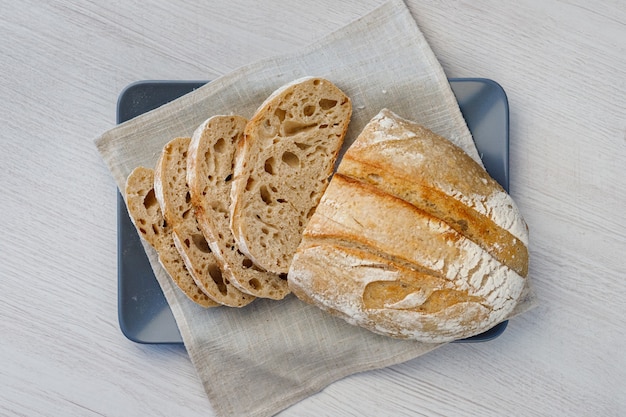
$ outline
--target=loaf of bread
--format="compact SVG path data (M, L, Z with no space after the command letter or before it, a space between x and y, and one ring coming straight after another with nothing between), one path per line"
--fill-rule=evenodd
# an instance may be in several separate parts
M199 226L221 269L223 277L243 292L259 297L275 299L282 299L290 292L286 280L276 274L261 270L239 250L230 228L229 206L235 154L238 144L242 139L247 120L239 116L223 116L218 115L210 118L195 130L189 146L187 158L187 179L191 200Z
M513 200L485 170L460 149L444 138L387 110L383 110L371 120L344 156L320 203L305 230L288 275L289 285L296 296L352 323L383 335L429 342L446 342L478 334L505 320L519 299L528 270L528 229Z
M141 237L157 251L159 262L174 282L190 300L204 307L213 307L219 305L205 294L190 275L181 256L175 246L172 236L172 227L165 222L159 205L155 196L154 185L154 170L143 167L136 167L128 177L125 187L125 199L130 217Z
M156 166L154 176L154 185L155 195L165 219L172 231L172 235L175 245L183 259L189 272L198 286L211 298L218 303L233 307L242 307L253 301L255 297L240 291L225 277L198 224L191 201L190 191L186 181L186 174L188 150L191 138L174 138L165 145Z
M320 78L309 77L292 82L274 92L260 107L248 123L236 159L230 211L231 229L240 250L255 264L262 269L277 274L286 274L302 236L302 232L325 190L347 130L352 110L350 99L331 82Z

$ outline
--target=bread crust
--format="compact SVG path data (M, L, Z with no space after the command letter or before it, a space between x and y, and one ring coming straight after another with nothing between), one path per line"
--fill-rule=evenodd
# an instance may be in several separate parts
M385 109L364 128L358 140L345 155L338 169L339 173L383 189L389 194L405 200L432 215L443 220L455 230L478 244L501 262L509 266L522 276L526 277L528 270L528 229L513 200L505 191L480 165L470 158L455 145L425 128L402 118Z
M384 109L366 127L344 156L316 211L307 226L288 275L290 287L297 296L352 323L384 335L428 342L445 342L481 333L506 318L513 309L523 289L528 268L527 228L512 200L486 172L459 148L431 132Z
M308 77L293 82L277 90L262 104L246 126L244 137L237 151L230 209L231 229L241 251L260 268L278 274L286 274L301 237L305 225L318 203L327 185L347 130L352 110L350 99L330 82L320 78Z

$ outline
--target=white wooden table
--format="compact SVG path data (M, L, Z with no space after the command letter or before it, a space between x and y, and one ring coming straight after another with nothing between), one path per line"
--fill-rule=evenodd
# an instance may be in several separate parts
M0 7L0 220L0 416L211 416L212 410L183 347L175 345L138 345L126 339L119 330L117 317L115 185L92 143L94 138L114 125L116 98L125 85L141 79L212 79L251 61L301 47L371 10L383 0L295 2L266 1L196 2L154 0L139 4L117 1L7 1ZM625 1L523 0L514 3L484 0L468 2L410 0L408 5L449 77L486 77L498 81L509 95L511 126L511 190L531 228L531 273L541 306L511 321L504 335L483 344L452 344L405 364L348 377L281 413L286 416L350 415L469 415L626 416L626 5Z

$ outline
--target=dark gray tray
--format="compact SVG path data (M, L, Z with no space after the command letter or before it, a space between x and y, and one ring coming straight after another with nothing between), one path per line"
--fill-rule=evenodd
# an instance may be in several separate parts
M140 343L183 343L175 321L152 270L137 233L130 219L123 200L118 191L117 202L118 224L118 313L121 330L128 339ZM496 82L486 79L473 78L469 79L451 79L450 82L487 171L508 191L509 183L509 121L508 102L505 92ZM117 123L121 123L173 100L205 84L203 81L140 81L126 87L119 96L117 108ZM458 342L483 342L500 336L507 326L506 321L479 335L464 339Z

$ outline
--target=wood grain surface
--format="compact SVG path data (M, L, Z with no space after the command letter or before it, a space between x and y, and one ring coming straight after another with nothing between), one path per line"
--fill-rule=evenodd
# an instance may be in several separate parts
M144 79L212 79L249 62L301 47L367 13L383 0L294 2L268 1L197 2L153 0L140 3L117 1L7 1L3 1L0 18L0 213L4 228L0 242L0 405L1 416L212 416L212 411L183 346L138 345L123 337L117 322L115 185L93 144L94 138L114 125L117 95L129 83ZM623 1L585 2L581 0L461 1L409 0L407 4L449 77L483 77L497 80L509 95L511 131L511 190L531 229L530 271L540 306L511 321L505 333L494 341L478 344L451 344L407 363L346 378L281 413L286 416L479 416L626 416L626 154L626 5Z

